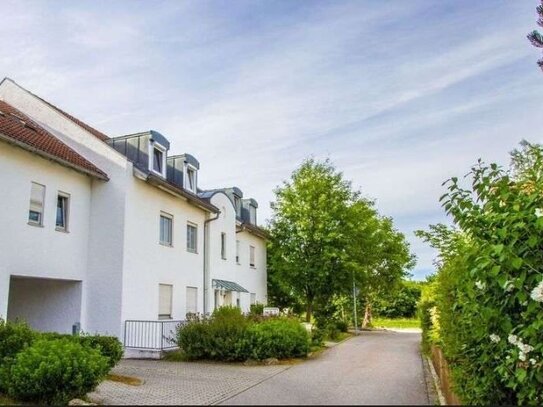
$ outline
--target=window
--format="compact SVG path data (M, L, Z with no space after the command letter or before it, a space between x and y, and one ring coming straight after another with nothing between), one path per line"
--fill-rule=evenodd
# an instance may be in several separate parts
M173 217L170 215L161 212L160 219L160 243L164 245L171 246L173 242L172 239L172 233Z
M240 241L238 240L236 240L236 263L239 264L240 264Z
M241 217L241 201L239 197L235 195L234 196L234 203L236 214L237 217Z
M166 149L159 144L151 143L151 149L153 153L149 158L149 168L158 174L162 176L166 176L165 166L166 162Z
M159 312L158 319L172 319L172 300L173 286L166 284L159 284Z
M63 231L68 231L68 225L69 203L69 194L59 193L57 197L56 220L56 230Z
M255 267L255 248L254 246L250 246L250 267Z
M29 214L28 220L29 224L41 226L43 225L43 216L45 193L45 186L32 182L31 185L30 203Z
M191 313L194 314L198 312L197 309L197 297L198 289L195 287L186 287L186 312L187 314Z
M195 193L197 192L196 185L196 171L193 167L187 166L187 171L186 169L187 176L186 183L187 189Z
M256 304L256 295L255 293L251 293L250 296L250 304L252 305Z
M236 295L236 307L240 308L240 294L239 291Z
M250 214L249 222L252 224L256 225L256 208L253 206L249 206L249 216Z
M222 259L226 259L226 233L222 232L224 233L221 233L221 257Z
M189 223L187 225L187 251L195 253L197 253L197 226L193 224Z

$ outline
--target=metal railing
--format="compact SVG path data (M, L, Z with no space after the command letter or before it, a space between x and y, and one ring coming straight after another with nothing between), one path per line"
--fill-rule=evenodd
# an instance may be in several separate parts
M129 348L141 349L164 350L177 348L175 340L178 327L187 323L183 320L159 320L155 321L149 320L126 320L124 328L124 347Z

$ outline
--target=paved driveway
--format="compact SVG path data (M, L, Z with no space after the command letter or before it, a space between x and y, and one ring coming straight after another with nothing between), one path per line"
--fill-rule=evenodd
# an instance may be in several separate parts
M423 362L419 352L420 332L373 331L364 333L329 350L321 357L293 367L225 401L225 404L322 404L326 405L339 404L406 404L413 405L430 404L425 378Z
M138 377L146 381L140 386L133 386L107 381L101 384L93 395L94 399L104 404L321 404L429 404L423 364L419 351L420 333L412 332L372 331L348 340L327 351L317 358L292 366L250 366L204 363L191 363L141 360L123 360L114 372L118 374Z

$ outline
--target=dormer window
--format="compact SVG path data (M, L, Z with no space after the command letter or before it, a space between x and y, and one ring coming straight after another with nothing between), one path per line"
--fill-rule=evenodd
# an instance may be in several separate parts
M237 196L234 195L234 202L236 214L237 217L241 217L241 199Z
M150 159L150 169L157 174L162 176L162 178L166 176L165 172L166 166L166 149L159 144L155 143L151 143L151 149L152 153Z
M197 193L197 178L196 169L192 166L187 164L186 169L186 178L185 183L186 189L194 193Z
M250 206L249 209L249 222L254 225L256 225L256 209L254 206Z

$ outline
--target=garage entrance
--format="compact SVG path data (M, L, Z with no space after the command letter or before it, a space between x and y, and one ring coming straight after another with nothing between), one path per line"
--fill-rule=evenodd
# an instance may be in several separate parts
M71 333L73 325L80 322L81 318L81 281L11 276L10 281L7 319L12 321L17 319L26 321L33 328L40 331L51 331L63 333Z

